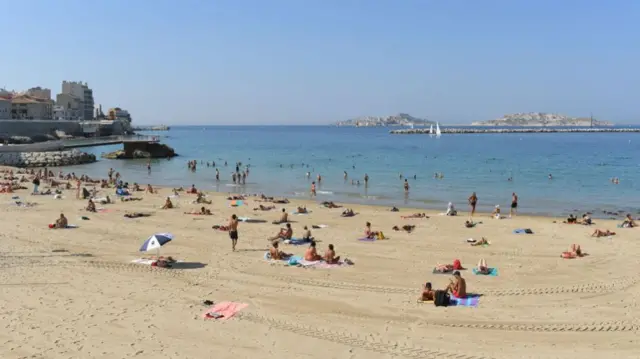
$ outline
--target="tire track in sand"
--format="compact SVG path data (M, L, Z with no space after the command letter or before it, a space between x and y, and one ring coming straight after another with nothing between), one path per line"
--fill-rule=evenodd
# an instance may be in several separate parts
M392 342L376 341L370 338L360 336L347 332L338 331L303 325L294 322L267 317L255 314L248 313L239 315L238 318L256 324L261 324L273 328L312 338L340 344L382 354L407 358L432 359L450 358L461 359L490 359L486 357L452 353L436 350L430 350L415 346L396 342Z
M578 323L533 324L533 323L467 323L436 322L431 324L436 326L453 328L509 331L532 332L554 332L558 333L565 332L637 332L640 328L638 325L628 321L608 321L604 322Z

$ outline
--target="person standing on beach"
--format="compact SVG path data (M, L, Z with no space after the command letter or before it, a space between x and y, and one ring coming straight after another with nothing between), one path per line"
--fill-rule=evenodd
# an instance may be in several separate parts
M78 179L76 182L76 199L80 199L81 183L80 179L79 181Z
M316 195L316 184L314 180L311 185L310 193L312 197L315 197Z
M475 211L478 199L476 194L474 191L471 196L468 199L469 204L471 208L470 218L471 216L472 218L475 213Z
M510 213L509 217L511 217L516 214L517 210L518 202L518 197L514 191L512 194L512 199Z
M235 251L238 239L238 220L237 215L233 214L230 219L228 227L229 227L229 236L232 242L232 251Z

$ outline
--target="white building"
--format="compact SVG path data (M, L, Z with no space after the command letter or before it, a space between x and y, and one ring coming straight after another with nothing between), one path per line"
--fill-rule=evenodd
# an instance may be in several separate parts
M59 120L61 116L63 120L71 120L80 121L84 120L84 103L82 99L70 94L65 93L61 93L56 96L56 106L58 112L54 111L55 114L54 117Z
M83 120L88 121L93 119L94 109L94 102L93 93L91 89L89 88L87 83L77 82L63 81L62 86L62 94L72 95L82 101L83 115Z
M0 120L4 120L12 118L11 117L11 112L12 104L11 100L6 99L4 98L0 98Z

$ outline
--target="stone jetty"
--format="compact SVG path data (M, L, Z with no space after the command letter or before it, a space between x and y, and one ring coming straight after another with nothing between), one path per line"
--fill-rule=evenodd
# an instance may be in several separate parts
M169 131L170 129L170 127L165 125L160 125L156 126L137 126L132 129L135 131Z
M0 165L16 167L50 167L75 165L96 162L96 155L86 153L74 149L74 150L39 152L0 152Z
M640 133L640 128L613 128L610 127L606 128L441 128L441 134L499 134L518 133L522 134L535 133ZM391 134L420 134L424 135L429 134L429 129L401 129L388 131Z

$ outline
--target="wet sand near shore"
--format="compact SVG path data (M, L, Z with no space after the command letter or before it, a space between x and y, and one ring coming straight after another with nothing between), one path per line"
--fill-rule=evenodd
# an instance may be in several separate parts
M340 218L341 209L327 209L314 202L294 200L271 211L253 211L260 203L250 196L243 206L231 208L225 194L207 193L213 216L183 215L204 205L192 203L197 196L183 193L173 201L179 208L160 210L171 189L161 189L159 194L134 193L141 201L96 205L108 211L93 213L85 212L86 200L75 200L75 190L64 191L63 199L29 195L30 189L0 195L3 230L0 234L0 286L4 329L0 334L0 358L148 358L161 356L173 358L279 358L284 355L302 358L586 358L636 358L640 346L638 305L639 279L637 275L640 229L615 228L619 221L599 220L592 226L562 224L562 218L520 216L496 221L487 214L475 215L476 227L465 229L466 212L455 218L403 207L396 213L382 207L345 205L359 214L351 218ZM295 237L305 225L328 225L312 231L321 254L331 242L338 255L351 259L356 265L331 269L290 267L263 260L268 237L275 235L280 226L269 223L279 217L281 207L292 213L301 204L313 212L306 215L290 215ZM451 263L456 258L462 262L469 292L481 294L478 307L435 307L430 303L415 303L424 282L431 281L436 289L447 285L451 276L431 274L437 263ZM157 232L171 232L176 236L161 252L185 262L186 269L165 269L129 263L142 255L138 250L146 238ZM241 302L250 305L235 317L222 322L202 319L203 300ZM268 223L240 223L238 250L232 253L228 233L211 229L212 224L225 225L231 214L264 220ZM390 239L371 242L359 242L367 220ZM497 277L474 275L471 270L481 257L500 271ZM573 243L580 244L587 257L569 260L559 257ZM62 211L77 229L48 229ZM594 228L614 230L618 234L610 238L590 238ZM486 237L492 244L486 247L471 247L466 239ZM282 251L302 255L307 246L282 245ZM391 231L392 225L416 224L413 233ZM14 206L12 195L38 205L26 208ZM131 219L122 217L127 212L148 212L150 217ZM414 212L426 212L429 219L400 219ZM532 228L533 234L513 234L516 228ZM114 196L111 188L98 194Z

